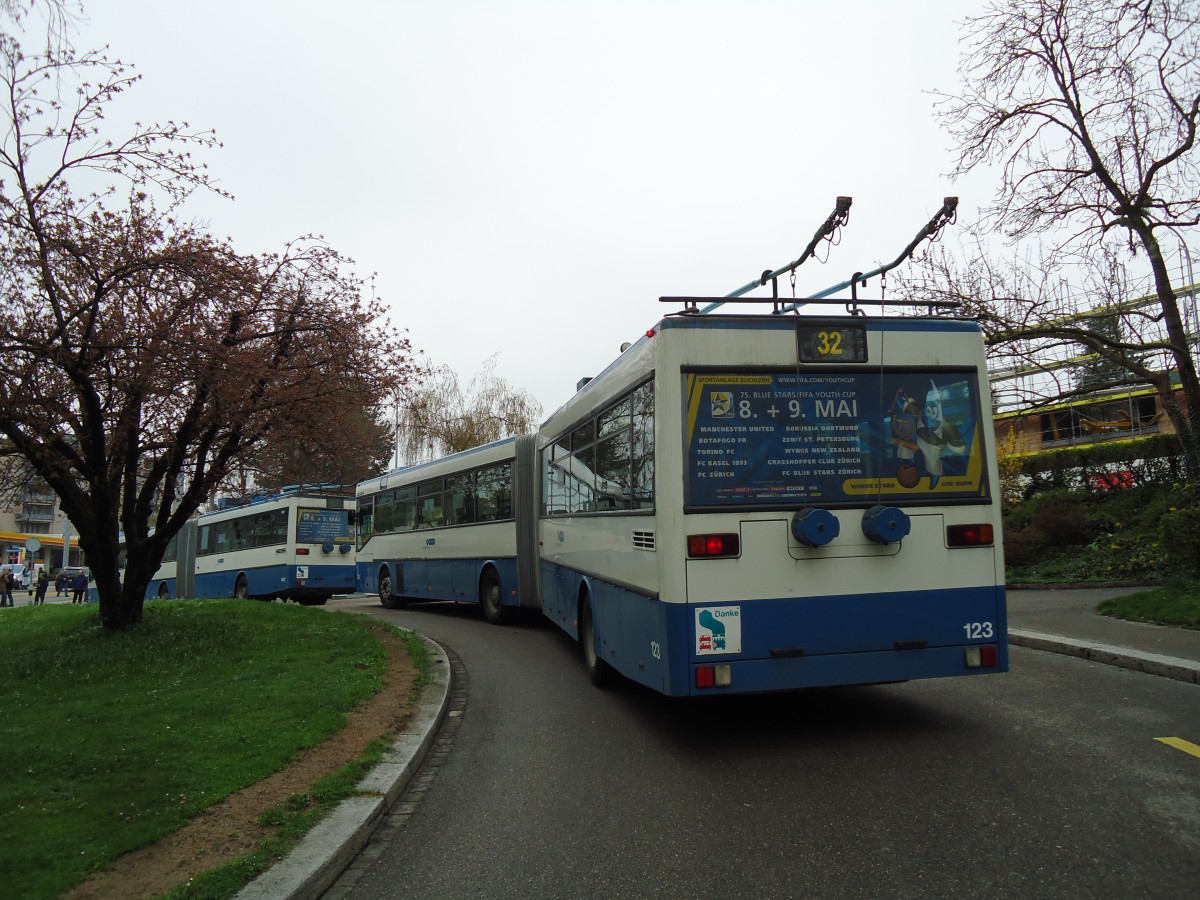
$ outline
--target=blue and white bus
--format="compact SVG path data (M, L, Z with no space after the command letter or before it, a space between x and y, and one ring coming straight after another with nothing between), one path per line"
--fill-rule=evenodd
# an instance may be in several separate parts
M534 470L527 486L515 482L513 516L500 524L448 522L387 553L387 571L406 571L405 595L476 602L486 596L480 562L494 552L501 609L518 605L539 610L580 643L591 678L600 684L614 672L668 695L755 692L1004 672L1008 667L997 470L982 338L977 322L932 316L697 315L690 309L660 321L529 436L429 463L430 490L449 492L454 479L501 456L514 472ZM381 572L377 529L360 537L360 584ZM359 486L361 516L384 490L395 490L406 473ZM426 568L418 586L408 576L409 560ZM372 582L387 605L397 588ZM450 585L452 567L461 566L461 579Z
M146 589L145 599L173 599L181 597L194 598L194 571L196 519L191 519L184 524L179 532L169 541L159 566ZM120 566L123 573L125 566L125 547L123 541L120 547ZM182 580L178 577L181 569L184 573Z
M518 601L517 530L514 509L514 480L531 486L530 471L516 473L516 450L521 439L510 438L421 465L400 469L358 485L357 577L361 591L378 594L384 607L397 608L413 601L444 600L480 604L488 620L502 622Z
M207 513L187 523L168 547L161 565L148 586L146 599L185 597L237 597L267 600L292 600L305 605L322 605L332 596L355 591L353 497L343 490L297 487L276 495L256 497Z

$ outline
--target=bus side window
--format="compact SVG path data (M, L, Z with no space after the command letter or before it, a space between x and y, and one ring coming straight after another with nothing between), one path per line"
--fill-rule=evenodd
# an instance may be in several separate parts
M569 456L569 452L563 444L555 443L545 448L542 452L543 489L542 493L544 508L551 514L560 514L565 511L566 501L566 477L563 467Z
M446 524L451 525L472 524L475 520L474 475L469 473L464 475L446 479Z
M356 532L357 536L357 549L361 550L364 545L373 533L373 501L369 499L362 501L359 508L358 519L359 527Z
M632 507L646 509L654 507L654 451L653 382L646 382L633 393L632 428Z

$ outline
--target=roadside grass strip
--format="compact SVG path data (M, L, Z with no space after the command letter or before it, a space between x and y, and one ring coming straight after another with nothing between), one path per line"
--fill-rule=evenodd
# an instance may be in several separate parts
M298 606L229 600L148 602L143 623L126 633L105 633L95 608L54 605L9 610L0 624L0 653L6 676L0 680L0 745L5 748L5 774L0 786L0 877L6 897L55 897L122 854L173 833L202 810L279 769L344 726L346 712L381 689L386 656L362 618Z
M1188 578L1176 577L1153 589L1104 600L1097 607L1098 613L1121 619L1191 629L1200 629L1200 581Z

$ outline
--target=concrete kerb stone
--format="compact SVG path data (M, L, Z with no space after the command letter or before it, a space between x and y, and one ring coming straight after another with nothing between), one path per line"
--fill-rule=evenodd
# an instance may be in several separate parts
M1190 660L1132 650L1128 648L1048 634L1012 629L1008 632L1009 643L1040 650L1073 656L1087 660L1195 684L1200 684L1200 663Z
M343 801L293 848L287 856L236 894L239 900L306 900L318 897L332 885L368 841L383 817L400 796L426 756L447 709L451 683L451 669L445 651L432 640L421 636L429 651L431 662L430 680L423 689L413 717L380 761L357 786L355 795Z

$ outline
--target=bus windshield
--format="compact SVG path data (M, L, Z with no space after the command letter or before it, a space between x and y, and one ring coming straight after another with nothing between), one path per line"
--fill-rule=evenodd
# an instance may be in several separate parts
M692 510L784 506L809 503L833 506L869 505L883 500L908 504L986 502L990 499L976 372L932 370L812 372L685 372L686 509Z

